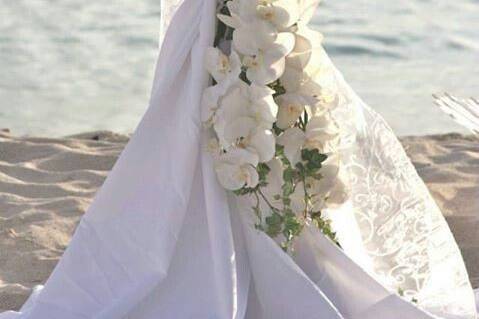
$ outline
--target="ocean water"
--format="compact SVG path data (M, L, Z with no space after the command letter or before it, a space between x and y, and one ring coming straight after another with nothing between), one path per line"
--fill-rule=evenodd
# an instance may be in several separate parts
M14 134L25 135L61 136L92 130L111 130L119 132L132 132L138 123L147 106L158 48L160 0L96 0L0 0L0 128L10 128ZM433 106L431 94L447 91L462 96L479 96L479 0L416 0L402 1L380 0L324 0L313 21L314 26L326 35L325 45L332 58L353 87L365 101L382 114L399 135L412 135L461 131L459 127Z

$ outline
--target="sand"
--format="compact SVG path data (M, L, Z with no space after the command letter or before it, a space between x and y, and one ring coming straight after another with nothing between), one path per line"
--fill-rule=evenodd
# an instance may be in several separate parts
M424 137L410 137L402 139L403 145L442 211L448 222L461 250L467 266L472 284L475 288L479 287L479 138L470 136L466 137L458 134L449 134Z
M61 139L16 137L7 132L0 132L0 310L18 309L30 294L31 288L45 281L63 253L79 220L127 142L128 137L107 132L94 132ZM479 139L457 135L436 136L403 138L403 142L409 154L443 211L462 249L474 285L479 287Z

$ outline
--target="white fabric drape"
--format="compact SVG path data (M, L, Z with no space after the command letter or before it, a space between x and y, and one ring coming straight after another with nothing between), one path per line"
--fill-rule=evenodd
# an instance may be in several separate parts
M361 319L476 318L474 298L460 253L444 220L392 132L380 117L361 102L330 63L337 88L341 93L341 104L335 115L344 127L342 154L349 172L352 196L348 204L330 213L344 249L340 250L314 228L307 228L296 244L296 253L292 256L285 254L272 239L254 229L248 213L236 198L229 198L217 182L209 155L202 150L202 126L200 118L200 97L209 80L203 66L204 50L214 41L216 0L166 0L162 7L162 43L149 110L80 224L64 256L43 289L35 292L21 311L0 314L0 319L181 319L194 318L217 319L304 319L344 318ZM395 294L398 287L418 299L418 307Z

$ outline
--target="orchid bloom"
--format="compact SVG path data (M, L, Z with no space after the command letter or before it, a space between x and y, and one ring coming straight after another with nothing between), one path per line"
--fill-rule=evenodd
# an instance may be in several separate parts
M255 120L249 117L241 117L232 121L226 128L224 134L224 140L230 145L234 145L241 148L246 149L258 155L260 162L267 162L272 159L275 153L275 137L271 131L262 128L258 128Z
M300 19L300 15L303 10L302 5L296 0L232 0L227 3L227 6L232 16L235 15L247 22L251 22L256 19L261 19L270 23L279 29L285 29L292 26Z
M337 142L339 134L339 130L336 124L328 114L324 114L320 116L315 116L310 119L304 131L297 127L293 127L286 130L277 140L278 144L283 145L284 149L285 155L290 162L292 166L301 161L301 151L303 148L312 149L317 149L324 154L333 151L334 143Z
M209 87L204 91L201 102L202 116L202 121L208 126L213 124L215 114L218 109L220 100L235 83L240 82L239 76L241 72L241 64L240 59L237 53L233 51L229 58L216 48L208 48L206 55L206 66L208 71L218 83L216 85Z
M300 6L297 0L251 0L257 2L257 12L260 17L264 20L268 21L280 29L285 29L292 26L299 20L300 16Z
M284 130L290 127L296 123L299 118L308 107L311 109L318 102L315 98L295 93L287 93L277 97L275 100L279 107L278 115L278 119L276 123L277 127Z
M324 57L322 53L323 50L321 45L323 37L320 33L311 29L305 25L299 23L295 28L294 32L295 36L295 46L291 53L286 58L285 69L280 80L282 84L289 93L293 92L311 96L316 96L320 94L322 88L320 81L324 73L322 60Z
M334 155L329 157L324 163L320 171L322 178L318 180L316 179L312 179L307 182L308 186L308 190L310 194L313 194L312 202L314 210L320 210L324 207L327 206L331 207L343 204L348 198L348 193L345 181L345 177L340 168L341 164L339 157Z
M231 16L222 15L218 15L218 18L227 25L235 29L233 33L233 49L244 55L243 64L248 68L247 72L247 76L250 81L261 85L265 85L275 81L283 74L285 67L285 57L294 49L295 36L289 32L278 32L273 24L265 20L248 16L242 17L240 12L235 14L235 11L240 11L239 4L231 5Z
M255 154L240 148L235 148L222 155L215 165L215 169L220 183L225 189L234 191L246 186L251 188L256 187L259 181L259 177L255 167L258 165L258 156Z
M273 90L267 87L253 84L250 86L243 82L239 82L231 88L225 96L221 99L220 106L215 114L214 128L222 147L226 150L232 147L240 147L254 152L258 155L261 162L267 162L274 156L275 150L275 138L272 132L270 131L276 119L278 108L272 96Z
M209 47L206 51L205 64L206 70L211 74L215 81L219 83L229 77L233 78L237 78L241 72L241 64L240 59L237 53L233 51L229 57L227 56L217 48Z
M274 91L267 87L253 84L250 86L243 82L239 82L233 86L225 96L221 100L219 109L216 113L214 127L222 145L227 148L229 144L225 139L225 129L235 121L241 118L248 118L252 126L268 130L272 128L273 124L276 120L276 116L278 111L278 107L274 101L272 94Z
M320 95L316 97L316 101L317 102L312 105L311 110L312 114L316 115L320 115L332 110L338 106L340 101L339 96L336 92L327 88L322 88Z
M302 24L298 24L295 28L294 32L295 38L295 47L286 59L288 67L292 67L299 71L305 69L308 65L312 57L316 50L322 48L323 35L319 32L313 30L306 25Z
M271 44L266 44L259 47L257 51L250 55L246 55L243 59L243 63L247 68L247 77L251 82L264 85L274 82L284 73L286 62L285 57L293 50L295 38L293 34L288 32L283 32L278 34L276 40Z
M218 17L224 24L236 30L233 33L233 48L241 54L246 55L255 55L262 48L268 47L273 44L276 40L278 33L274 26L269 22L259 19L252 19L251 21L247 20L232 12L230 16L219 14Z

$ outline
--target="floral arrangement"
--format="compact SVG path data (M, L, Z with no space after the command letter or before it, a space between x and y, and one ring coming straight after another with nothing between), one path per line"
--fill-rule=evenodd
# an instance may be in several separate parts
M332 239L336 240L329 221L322 215L325 208L341 204L347 199L347 193L340 172L340 160L337 150L340 141L339 128L330 113L338 105L338 97L334 91L321 84L322 73L320 48L323 37L320 33L308 28L307 24L312 17L319 0L223 0L219 5L218 24L215 46L207 50L206 67L215 82L205 90L202 101L203 121L212 136L208 148L214 159L216 172L221 185L238 196L247 197L257 218L256 228L263 231L278 241L284 250L289 250L294 239L299 235L306 224L313 223Z

